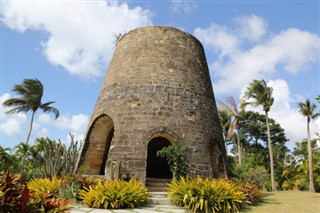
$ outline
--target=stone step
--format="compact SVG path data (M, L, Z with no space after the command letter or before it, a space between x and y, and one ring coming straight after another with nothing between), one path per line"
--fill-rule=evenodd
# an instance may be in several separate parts
M149 185L148 190L149 188L149 192L165 192L168 190L164 187L150 187Z
M146 182L150 182L150 183L154 182L161 183L167 183L171 182L172 179L168 179L156 178L146 178Z
M154 182L154 183L147 182L146 185L148 187L163 187L163 188L167 187L167 183L158 183Z
M166 198L158 198L150 197L149 199L148 197L147 204L150 205L170 205L171 203L170 199Z
M161 192L157 191L159 192L150 192L148 193L149 195L147 203L150 205L170 205L171 203L170 199L168 198L167 197L168 194L165 192Z
M146 186L155 186L162 187L166 187L167 183L161 182L146 182Z
M157 191L153 191L155 192L150 192L148 193L149 197L154 197L165 198L169 195L168 194L167 192Z
M149 189L150 192L155 192L159 191L162 192L166 191L167 182L168 183L172 180L170 179L151 178L147 178L146 181L146 185Z

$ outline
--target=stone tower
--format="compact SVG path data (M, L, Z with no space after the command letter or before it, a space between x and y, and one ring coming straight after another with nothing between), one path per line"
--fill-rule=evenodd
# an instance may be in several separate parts
M178 138L187 155L189 167L189 175L193 177L199 175L203 177L225 177L225 151L222 134L204 50L200 42L193 36L177 29L168 27L150 26L133 30L123 36L118 42L94 109L87 131L84 143L78 163L78 167L82 166L89 175L104 175L107 161L121 162L121 176L134 176L144 181L146 177L161 178L170 178L172 175L165 160L156 156L157 151L169 145Z

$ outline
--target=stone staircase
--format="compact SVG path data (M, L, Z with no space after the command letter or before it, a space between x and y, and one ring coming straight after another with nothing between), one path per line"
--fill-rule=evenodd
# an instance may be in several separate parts
M172 180L170 179L165 179L151 178L147 178L146 181L146 186L147 186L149 190L149 194L148 203L150 205L170 205L171 201L167 198L166 185L168 183Z

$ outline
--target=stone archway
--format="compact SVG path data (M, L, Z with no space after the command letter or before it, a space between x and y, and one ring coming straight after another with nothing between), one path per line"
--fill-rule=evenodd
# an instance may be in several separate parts
M157 152L163 148L168 146L172 143L167 139L163 137L155 137L148 143L147 164L147 178L156 178L171 179L172 177L172 173L170 170L167 160L158 156L157 157Z
M106 162L108 158L109 151L114 133L114 124L112 118L107 115L101 115L93 121L90 127L89 131L85 140L86 140L85 146L81 154L80 165L82 165L84 169L86 174L99 175L104 175Z

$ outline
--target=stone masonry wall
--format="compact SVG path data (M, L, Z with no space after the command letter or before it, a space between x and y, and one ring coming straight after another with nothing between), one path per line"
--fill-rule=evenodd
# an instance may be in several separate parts
M145 27L131 31L122 37L118 42L90 121L86 139L78 166L84 165L90 167L87 161L97 158L97 165L103 161L103 149L106 138L102 137L96 142L89 142L94 136L91 130L100 116L105 115L112 119L114 131L107 159L122 161L122 171L145 181L146 173L147 146L152 135L165 133L173 138L179 137L187 153L191 176L216 177L223 177L225 172L223 139L212 88L207 64L203 48L200 42L191 35L174 28L164 27ZM97 149L98 144L93 147L92 143L101 144L102 148ZM92 157L87 157L90 152ZM96 155L91 154L96 151Z

